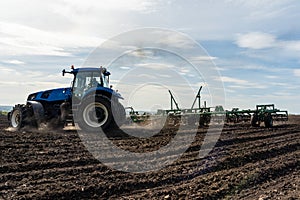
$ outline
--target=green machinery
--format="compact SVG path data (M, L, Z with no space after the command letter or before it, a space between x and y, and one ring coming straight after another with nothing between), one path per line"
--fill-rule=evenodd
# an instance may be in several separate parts
M130 120L134 123L138 123L142 124L143 123L147 123L150 119L151 114L146 112L136 111L132 108L134 107L126 107L125 110L129 110Z
M234 108L230 111L228 110L224 110L221 105L213 107L206 107L206 101L204 101L204 105L205 106L201 107L201 98L200 94L202 87L201 85L190 109L182 109L180 108L171 91L169 89L170 99L170 104L171 108L166 110L158 110L154 117L167 116L166 125L179 125L177 124L193 125L197 124L201 127L206 126L210 124L212 119L214 119L214 122L219 123L225 120L225 122L230 123L251 122L252 127L257 127L264 123L265 127L273 127L273 121L288 121L288 111L276 109L274 104L256 105L256 109L239 110L239 108ZM133 122L138 123L145 123L145 121L150 120L150 115L152 114L146 113L140 115L131 107L130 117ZM195 106L197 102L197 107Z
M242 122L251 122L251 125L255 127L260 126L261 123L265 123L265 127L272 127L273 125L273 121L287 121L288 119L288 111L285 111L277 109L274 104L267 104L265 105L256 105L256 109L254 110L249 110L251 109L245 110L239 110L238 108L234 108L230 111L226 111L226 121L235 123Z

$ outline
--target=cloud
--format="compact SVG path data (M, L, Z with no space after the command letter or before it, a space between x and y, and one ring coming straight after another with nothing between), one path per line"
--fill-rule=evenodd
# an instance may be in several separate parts
M243 34L239 34L235 42L239 47L257 50L271 48L275 48L283 50L290 52L296 52L294 51L300 52L300 40L280 40L274 35L268 33L258 32L249 32L251 33Z
M236 41L236 44L240 47L244 48L257 49L261 49L273 47L276 45L276 37L270 34L259 32L252 32L250 33L245 34L241 35L242 34L238 35L238 37Z
M195 57L191 57L190 59L195 62L203 62L210 61L218 59L217 57L211 56L197 56Z
M137 75L137 77L142 78L144 78L146 80L152 79L156 79L156 76L147 74L141 74Z
M183 75L187 75L186 74L190 73L190 69L186 68L180 68L179 70L179 74Z
M155 1L143 0L129 0L125 1L113 0L102 0L100 4L98 0L90 0L88 3L81 0L63 0L61 4L59 5L65 8L69 7L79 12L87 12L94 9L105 11L118 12L130 11L149 12L153 12L155 11L156 3Z
M172 78L172 76L165 74L160 74L159 76L163 78Z
M161 30L163 31L155 31L152 33L156 36L153 36L153 39L159 38L161 38L156 41L152 41L155 43L163 46L164 48L164 44L166 46L176 47L174 48L190 49L195 48L195 44L193 40L189 39L186 38L189 38L185 35L178 33L179 34L175 34L172 32Z
M259 60L269 63L274 63L275 66L267 66L268 69L264 71L279 71L283 69L279 69L278 64L279 62L285 66L292 62L292 59L299 61L300 53L300 42L299 38L291 36L287 37L288 36L278 36L266 33L260 32L250 32L250 33L239 35L234 43L241 48L245 49L238 54L254 59L259 62Z
M119 68L125 70L130 70L131 68L132 67L122 66Z
M67 50L68 48L75 49L81 47L93 47L99 44L102 40L99 38L91 37L87 37L74 34L58 33L50 32L41 30L27 26L13 23L0 22L0 32L3 36L0 39L0 49L3 55L40 55L63 56L71 56L71 53Z
M295 40L293 41L278 41L278 46L290 51L298 51L299 53L300 49L300 41Z
M232 60L233 64L227 66L228 65L222 66L223 70L233 70L238 69L253 70L269 70L269 68L265 66L260 65L248 64L243 64L235 65L234 60L233 62ZM230 62L228 63L230 64Z
M249 82L245 80L235 78L224 76L222 76L221 79L223 82L227 82L232 83L245 85L246 83L246 85L250 83Z
M222 82L225 83L231 83L235 85L229 85L228 87L232 88L247 89L253 88L258 89L264 89L268 87L268 86L254 82L251 82L246 80L230 77L226 76L222 76L219 78L219 77L215 79L221 79Z
M14 69L6 67L4 67L0 66L1 75L4 75L2 74L6 75L8 73L14 73L18 74L19 72ZM7 76L5 76L3 77L7 78Z
M4 61L4 63L17 65L21 65L25 64L25 62L18 60L6 60L8 61Z
M142 63L138 64L135 64L136 67L148 68L149 69L160 70L174 68L174 66L169 64L157 63Z
M300 69L296 69L292 72L294 72L294 76L300 77Z
M270 75L268 75L264 76L269 79L278 79L279 77L278 76Z
M154 50L141 49L137 49L137 50L132 51L129 53L128 54L135 57L142 58L154 59Z

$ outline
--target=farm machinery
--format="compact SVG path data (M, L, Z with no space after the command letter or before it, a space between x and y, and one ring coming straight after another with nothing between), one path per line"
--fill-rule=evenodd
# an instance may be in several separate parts
M199 125L199 127L207 126L213 121L217 123L224 121L227 123L231 123L250 122L253 127L257 127L264 123L265 127L269 128L273 126L274 121L288 121L288 111L276 109L274 104L256 105L256 109L253 110L249 109L245 110L241 110L238 108L234 108L231 110L224 110L223 106L207 107L206 105L206 101L204 101L204 105L205 106L201 107L201 98L200 94L202 87L201 85L190 109L180 109L178 104L173 95L169 89L170 99L170 109L164 110L158 110L155 116L167 116L166 125L170 125L175 126L180 124L189 125ZM130 112L130 116L133 122L138 123L144 123L145 121L150 119L150 116L145 116L139 117L134 113L138 112Z
M230 111L226 111L226 118L227 122L234 122L232 123L245 122L250 121L252 126L254 127L258 127L262 123L264 123L265 127L272 127L274 121L287 121L288 119L288 111L276 109L274 104L267 104L265 105L256 105L256 109L252 110L248 109L249 110L239 110L238 108L234 108Z
M154 119L161 122L161 118L166 118L165 126L171 125L176 126L180 124L189 125L197 125L201 127L209 125L212 121L219 123L225 121L229 123L250 122L253 127L259 126L263 122L266 127L273 127L273 121L288 121L288 112L280 110L275 108L274 104L262 105L257 105L255 110L241 110L234 108L230 111L224 110L222 106L207 107L204 100L204 106L201 107L201 98L200 94L202 87L199 89L191 108L185 109L180 108L171 91L169 89L171 108L166 110L160 109L154 115L146 112L140 113L131 107L124 108L119 100L124 98L117 92L113 90L109 83L109 79L110 73L104 68L75 68L71 65L71 71L62 70L62 75L69 74L73 75L72 87L54 89L37 92L29 95L25 104L18 104L14 106L12 111L8 113L8 119L11 126L17 129L27 126L39 127L41 123L47 123L52 126L62 128L71 123L74 127L75 123L83 130L88 131L98 131L100 127L103 131L113 128L118 128L129 120L133 123L147 125ZM129 109L129 116L126 121L126 114L125 109Z
M95 131L101 128L104 130L122 125L126 118L125 110L119 101L119 99L123 99L120 94L112 89L109 85L109 77L110 73L104 68L79 68L75 69L72 65L70 71L63 70L61 75L70 74L74 76L71 87L54 89L50 90L37 92L29 95L26 104L19 104L14 106L12 111L8 113L8 119L12 127L19 129L25 126L31 126L38 127L42 123L48 123L56 127L63 127L69 123L73 125L77 123L80 128L87 131Z

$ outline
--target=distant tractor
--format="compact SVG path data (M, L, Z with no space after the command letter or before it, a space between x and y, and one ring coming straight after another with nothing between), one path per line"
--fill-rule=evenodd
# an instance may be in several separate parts
M97 131L100 127L104 130L121 126L125 122L126 116L125 109L118 100L123 99L120 94L112 89L109 85L109 77L110 73L104 68L79 68L75 69L73 65L70 71L63 70L62 73L63 77L67 73L75 75L72 83L72 87L55 89L33 93L28 96L26 104L21 104L15 105L12 111L8 113L8 119L12 127L19 129L27 125L37 127L42 123L47 123L59 127L63 127L69 123L76 124L83 130L88 131Z
M273 126L273 121L287 121L288 119L288 112L286 111L282 111L278 109L275 108L274 104L268 104L266 105L256 105L256 109L253 114L252 117L251 121L251 125L255 127L259 126L261 122L264 122L266 128L267 126L268 128Z

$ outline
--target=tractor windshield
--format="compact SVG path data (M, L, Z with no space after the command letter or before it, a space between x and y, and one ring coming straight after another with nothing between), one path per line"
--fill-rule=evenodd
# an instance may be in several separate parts
M92 88L99 87L108 87L109 83L108 82L108 77L105 77L100 71L86 72L81 72L79 71L75 76L75 78L73 84L73 95L78 98L81 98L86 91Z

